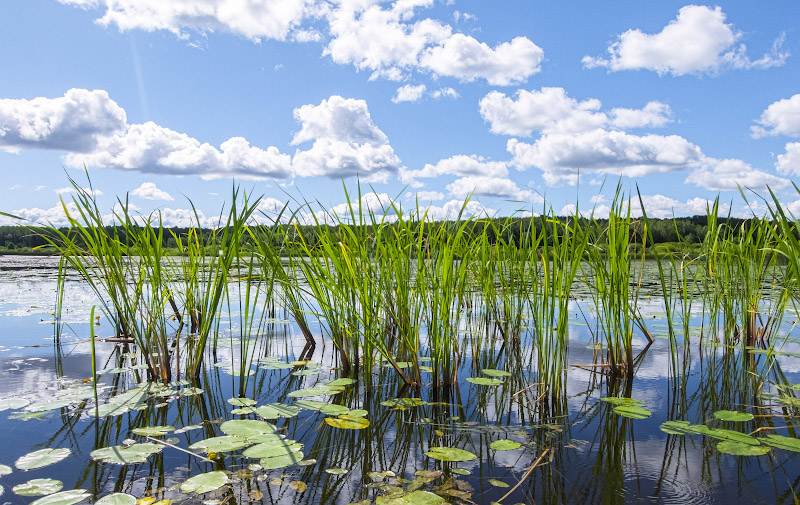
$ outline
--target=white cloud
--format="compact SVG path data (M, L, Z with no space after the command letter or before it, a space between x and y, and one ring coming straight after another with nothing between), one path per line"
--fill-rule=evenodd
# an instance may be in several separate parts
M415 171L401 171L401 179L404 183L419 186L420 184L416 182L416 178L433 178L445 175L468 176L504 177L508 175L507 165L505 162L489 161L477 155L456 155L439 161L435 164L426 164L422 169Z
M446 98L456 99L460 96L457 91L451 87L445 87L431 92L431 96L435 99Z
M767 107L756 122L759 123L759 126L752 126L751 130L753 138L776 135L783 135L795 137L800 136L800 94L796 94L789 98L778 100Z
M544 53L542 49L525 37L516 37L509 42L504 42L492 48L486 44L464 34L455 33L444 44L428 48L420 57L420 63L438 75L452 77L469 82L479 79L485 79L490 85L505 86L526 81L532 75L539 72Z
M386 135L372 122L365 100L348 99L334 95L317 105L306 105L294 110L294 116L301 124L301 130L295 134L291 144L295 145L313 141L312 147L307 150L298 150L293 159L293 166L296 174L302 176L325 176L337 179L356 175L368 181L385 181L400 169L400 160L389 143Z
M408 84L410 85L405 85L397 89L397 94L390 100L394 103L407 102L416 102L421 98L426 90L426 85L422 84L416 86Z
M172 201L175 199L168 193L158 188L154 182L144 182L130 193L133 195L148 200L159 200Z
M655 101L648 102L643 109L614 108L608 114L601 111L602 103L598 100L592 98L582 101L569 97L564 89L559 87L544 87L539 90L518 90L513 98L497 91L490 92L479 101L479 109L481 116L490 123L490 129L493 133L518 136L530 136L535 130L544 134L555 133L581 133L604 127L619 129L662 126L670 121L671 110L668 105Z
M166 30L182 38L188 37L187 30L202 33L225 31L256 41L267 39L285 40L306 16L313 14L311 8L315 2L308 0L205 0L201 1L189 0L58 0L63 4L87 8L105 8L105 13L96 22L104 26L115 25L122 31L141 29L147 31ZM295 39L303 40L307 35L301 30Z
M785 147L786 152L777 156L776 167L779 173L790 175L800 176L800 143L796 142L792 143L787 143Z
M521 142L516 139L510 139L507 144L508 151L513 155L512 164L523 170L533 166L542 169L545 181L549 184L556 184L563 181L574 185L579 172L639 177L655 173L662 173L686 170L698 166L703 157L701 149L680 136L672 135L667 136L655 135L638 136L623 132L599 129L579 134L552 134L543 136L531 144Z
M460 178L447 185L446 189L454 196L462 199L472 195L506 198L530 202L541 202L542 200L540 196L529 190L523 190L518 187L516 183L509 179L504 177L476 176L469 176Z
M477 200L472 199L465 204L465 199L459 200L451 200L445 203L441 206L434 206L422 207L419 211L419 218L425 217L427 221L440 221L456 219L460 214L462 218L477 217L491 217L497 214L497 211L487 208Z
M331 39L324 51L336 63L354 65L357 69L372 71L371 79L380 78L400 81L411 72L432 72L436 75L453 77L463 81L482 79L493 85L506 85L521 82L540 70L544 52L526 37L517 37L492 48L468 35L453 32L452 27L434 19L426 18L412 22L416 8L433 6L433 0L397 1L387 10L373 0L356 1L340 0L327 14Z
M582 60L585 68L605 67L612 71L642 69L655 71L662 75L669 73L678 76L688 74L716 73L725 68L765 68L783 65L789 53L781 50L782 37L777 40L770 53L753 62L746 54L746 46L740 42L743 34L725 21L726 17L721 8L695 5L687 5L680 9L676 18L656 34L647 34L638 29L631 29L618 36L617 40L608 47L609 59L586 56Z
M410 193L406 196L409 198L416 199L420 201L438 201L444 199L444 194L440 192L436 191L420 191L415 194Z
M758 170L742 160L734 159L717 159L705 157L702 161L702 165L690 173L685 182L692 183L704 188L716 191L725 191L736 190L740 187L756 190L763 190L768 187L776 190L784 188L790 185L790 181L786 179Z
M38 97L30 100L22 99L0 99L0 149L15 152L24 148L54 149L84 152L93 150L97 145L98 137L125 130L126 122L126 112L102 90L69 89L63 97L55 98Z
M664 219L682 215L705 215L708 208L712 206L714 202L703 198L697 197L689 199L684 202L662 195L657 194L655 195L643 195L642 200L648 217ZM641 216L641 208L638 197L633 197L631 203L631 213L636 217Z
M100 196L104 193L98 189L94 189L87 187L83 188L79 188L81 192L89 196ZM59 188L54 190L58 195L73 194L78 192L74 187L70 186L70 187Z
M222 143L219 149L187 135L158 125L152 122L129 125L126 131L99 138L97 148L91 153L68 153L65 158L65 163L72 167L86 166L153 173L179 175L199 175L206 179L235 176L247 179L274 178L285 178L291 174L291 159L289 155L281 154L276 147L270 147L265 150L251 146L244 138L234 137Z

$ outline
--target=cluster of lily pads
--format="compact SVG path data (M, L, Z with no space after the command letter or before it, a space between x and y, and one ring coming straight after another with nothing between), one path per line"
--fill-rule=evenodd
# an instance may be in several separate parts
M36 478L17 485L12 488L12 492L18 496L33 497L40 497L30 505L72 505L80 502L89 497L88 491L81 489L75 489L63 491L63 482L52 478ZM17 459L14 464L17 469L23 471L35 470L49 466L64 460L71 454L71 450L67 448L46 448L29 453ZM0 477L13 473L12 468L0 463ZM4 494L5 488L0 484L0 497Z

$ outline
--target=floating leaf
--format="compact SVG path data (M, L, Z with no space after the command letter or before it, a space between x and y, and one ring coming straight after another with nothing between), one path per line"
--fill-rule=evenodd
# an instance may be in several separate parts
M718 443L717 448L721 453L739 456L758 456L763 455L769 452L771 448L761 445L754 445L731 440L727 440Z
M329 469L325 469L325 472L334 475L340 475L348 473L349 471L348 469L338 468L327 468Z
M266 419L289 418L298 415L301 409L299 407L292 405L287 405L274 403L261 406L255 409L255 413L259 416Z
M259 366L260 368L269 369L290 369L295 367L293 365L282 361L276 358L271 358L262 358L258 360Z
M22 496L42 496L52 494L60 491L63 487L63 482L53 479L33 479L21 484L17 485L12 488L12 491L16 494Z
M287 396L295 398L302 398L326 395L334 395L343 392L345 387L339 386L333 386L320 385L313 387L290 392Z
M307 484L305 482L301 481L293 481L289 483L289 487L299 493L303 493L307 488Z
M467 381L474 384L484 386L497 386L503 384L502 380L498 379L479 377L475 378L471 377L466 379Z
M315 411L319 411L323 407L329 404L328 403L314 400L308 400L302 399L304 400L299 400L295 401L294 405L302 409Z
M416 490L400 498L403 505L439 505L445 503L445 499L431 492L420 490Z
M259 463L266 470L283 468L300 462L304 457L303 453L298 451L289 453L276 457L262 458Z
M247 439L237 436L227 435L229 436L223 436L215 437L199 441L189 446L189 450L201 450L206 453L217 452L229 452L237 450L252 444ZM227 421L231 423L235 421Z
M759 439L764 443L770 446L777 448L796 452L800 452L800 439L796 438L779 435L770 434L765 437L767 438Z
M45 467L56 463L68 457L71 453L70 449L66 448L53 449L49 448L35 451L21 457L14 462L17 469L24 470L28 470Z
M491 443L490 446L491 449L503 451L516 449L520 447L522 443L510 440L505 439L501 440L497 440Z
M175 430L173 434L180 434L189 431L199 429L200 429L204 426L201 424L197 424L195 425L188 425L181 428Z
M612 410L617 414L624 417L635 419L644 419L649 418L652 414L650 411L638 406L634 405L619 405Z
M174 430L174 426L166 426L162 425L162 426L145 427L141 428L136 428L131 430L134 434L142 436L162 436Z
M227 435L232 435L244 438L248 438L263 434L274 433L276 429L275 425L264 421L256 420L232 420L224 422L220 427L220 430Z
M309 466L313 465L317 463L317 460L315 459L305 459L297 463L300 466Z
M599 399L604 402L619 406L641 406L645 403L641 400L631 398L617 397L604 397Z
M343 378L340 378L326 383L325 385L328 386L346 386L351 385L357 382L357 380L350 378L345 378L347 377Z
M369 420L360 417L350 418L341 416L337 418L326 417L324 422L333 427L343 429L362 429L368 427L370 424Z
M244 456L252 458L267 458L280 456L301 451L303 447L302 443L295 442L294 440L275 440L277 441L263 443L255 445L247 449L243 453Z
M450 472L460 475L471 475L471 472L465 469L456 468L454 468L450 470L452 471Z
M364 417L370 413L366 410L362 409L354 409L356 410L351 410L346 414L350 417Z
M713 413L717 419L724 421L733 422L742 422L751 420L755 417L749 413L726 410L720 410Z
M431 447L429 451L424 454L434 459L445 461L468 461L476 459L478 458L474 453L464 450L456 448L440 447Z
M180 485L180 490L185 493L192 493L203 494L218 489L227 483L229 479L226 473L222 471L213 471L194 476L188 479Z
M82 501L89 497L90 495L87 490L79 489L74 489L72 490L64 491L39 498L29 505L73 505Z
M30 401L25 399L19 398L9 398L7 399L0 399L0 411L3 411L11 409L19 409L25 407L30 404Z
M319 374L322 370L318 368L307 368L309 369L299 370L291 372L291 375L296 376L306 376Z
M319 409L321 413L328 415L335 415L333 416L349 413L350 409L347 407L341 405L331 404L327 404Z
M679 420L677 421L667 421L660 426L661 430L668 434L679 435L692 434L690 435L706 434L710 429L704 425L692 425L687 421Z
M489 483L493 486L497 487L506 488L510 485L500 480L494 479L489 479Z
M12 473L12 468L6 465L0 464L0 476L2 476L7 475Z
M52 410L56 410L67 407L76 401L76 400L68 398L66 399L55 400L36 403L31 404L25 407L25 411L32 412L44 412Z
M95 450L90 453L92 459L107 463L125 465L123 464L140 463L146 461L149 456L160 452L163 448L162 444L152 443L141 443L128 446L115 446L107 447Z
M760 445L760 442L755 438L747 434L725 429L710 429L705 434L706 436L725 441L732 441L755 446Z
M257 404L256 400L249 398L231 398L226 401L231 405L239 407L243 407L255 405Z
M414 407L422 406L428 403L418 398L397 398L395 399L389 400L381 402L382 406L392 407L398 410L405 410Z
M482 373L489 376L494 377L505 377L513 375L509 372L501 370L493 369L481 369Z
M128 494L122 493L112 493L114 494L107 495L99 499L94 505L136 505L137 501L135 497Z

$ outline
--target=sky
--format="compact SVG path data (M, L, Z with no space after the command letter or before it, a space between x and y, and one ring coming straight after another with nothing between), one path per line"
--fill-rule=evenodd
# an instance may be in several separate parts
M201 225L212 225L230 202L234 186L261 198L261 210L268 213L289 203L292 210L342 213L346 189L355 200L360 183L363 205L379 212L393 201L406 212L419 206L435 218L455 217L467 199L466 213L498 216L584 212L606 215L619 183L625 198L641 193L648 215L658 217L705 214L708 203L719 197L724 210L742 216L764 212L769 187L789 210L800 216L800 195L791 182L800 180L800 3L795 0L701 4L667 1L395 0L1 0L0 5L0 210L39 223L64 223L62 204L75 197L70 178L93 191L100 208L110 212L121 200L140 216L159 215L166 225L192 225L192 204L200 211ZM0 216L0 225L15 222Z

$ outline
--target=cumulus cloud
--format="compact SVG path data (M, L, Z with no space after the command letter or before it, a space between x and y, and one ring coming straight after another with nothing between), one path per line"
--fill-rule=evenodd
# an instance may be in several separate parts
M511 97L501 92L492 91L479 101L479 111L484 120L490 123L490 129L493 133L518 136L530 136L535 130L544 134L555 133L581 133L605 127L611 127L621 129L662 126L670 121L671 111L668 105L655 101L648 102L643 109L614 108L607 114L601 111L602 103L598 100L592 98L582 101L569 97L564 89L559 87L544 87L539 90L519 90Z
M0 99L0 149L13 152L28 148L67 150L81 152L87 152L97 148L98 138L126 130L126 112L102 90L69 89L63 97L55 98L38 97L31 99Z
M721 8L695 5L687 5L680 9L676 18L658 33L647 34L638 29L630 29L618 36L617 40L608 47L608 58L585 56L582 61L586 68L604 67L612 71L644 69L655 71L662 75L668 73L678 76L688 74L714 74L724 69L766 68L783 65L790 53L781 50L783 36L776 41L770 53L755 61L746 56L746 47L741 41L743 34L726 22L726 17Z
M408 193L405 198L412 199L416 199L420 201L438 201L444 199L445 195L443 193L436 191L419 191L415 193Z
M317 105L306 105L294 110L294 116L301 124L301 129L295 135L292 141L293 146L313 141L312 147L306 150L298 150L293 157L293 167L296 174L302 176L325 176L337 179L356 175L368 181L385 181L400 169L400 160L389 143L387 137L372 121L365 101L334 95Z
M152 182L144 182L130 193L133 195L148 200L157 200L172 201L175 199L168 193L158 188L156 184Z
M397 94L390 100L394 103L407 102L416 102L422 97L427 88L425 84L421 84L416 86L412 85L405 85L397 89Z
M315 2L311 0L205 0L201 2L190 0L58 0L63 4L86 8L105 8L105 13L95 21L103 26L116 25L121 32L137 29L148 31L165 30L185 39L190 31L202 33L225 31L256 41L267 39L286 40L304 19L313 13L312 8ZM296 39L303 40L308 39L307 30L298 30Z
M652 135L638 136L619 131L598 129L579 134L553 134L542 136L532 144L520 142L516 139L509 139L506 149L513 155L512 164L522 170L532 167L540 168L547 184L557 184L561 182L576 184L579 172L639 177L655 173L664 173L690 169L698 166L703 158L700 148L682 137L675 135L664 136Z
M474 155L456 155L439 161L435 164L426 164L422 169L414 171L403 170L400 175L403 182L415 186L421 186L415 179L422 178L436 178L444 175L469 176L506 177L508 173L506 162L489 161L480 156Z
M754 168L749 164L739 159L716 159L708 157L703 159L701 165L687 176L686 182L695 184L704 188L717 191L723 191L736 190L740 187L756 190L764 190L768 187L777 190L788 187L791 181Z
M456 219L459 215L463 218L476 217L492 217L497 214L496 210L487 208L477 200L473 199L466 203L462 198L461 200L451 200L440 206L427 206L419 210L420 218L424 217L429 221L440 221Z
M713 202L703 198L697 197L689 199L684 202L659 194L654 195L642 195L642 201L649 217L663 219L675 216L682 216L705 215L707 209ZM597 196L602 197L591 202L595 204L590 208L580 210L580 214L585 217L608 218L611 209L602 195ZM631 214L634 218L642 216L641 208L638 195L623 202L626 207L630 203ZM559 215L574 215L576 211L576 204L567 204L560 210ZM722 213L726 213L730 207L726 204L721 204L720 208Z
M431 96L435 99L447 98L456 99L460 96L454 88L450 87L445 87L431 92Z
M751 133L754 138L777 135L783 135L795 137L800 136L800 94L796 94L789 98L778 100L767 107L757 121L758 125L751 127Z
M94 197L103 195L102 191L98 189L93 189L88 187L80 188L79 192L80 191L88 196L92 196ZM54 190L58 195L74 194L78 192L74 187L70 186L71 187L67 187L59 188Z
M787 143L785 147L786 152L777 156L776 167L779 173L789 175L800 176L800 143L796 142L792 143Z
M341 1L327 13L331 39L323 51L338 64L351 64L360 70L372 71L371 78L383 78L400 81L412 71L431 72L438 76L448 76L464 81L483 79L494 85L506 85L521 82L540 70L544 52L526 37L518 37L491 47L468 35L453 32L452 27L430 18L413 21L416 8L433 6L433 0L398 0L385 10L377 1Z
M505 198L530 202L542 202L542 197L529 190L520 189L514 181L504 177L474 176L469 176L460 178L447 185L446 189L455 197L463 199L471 195Z

